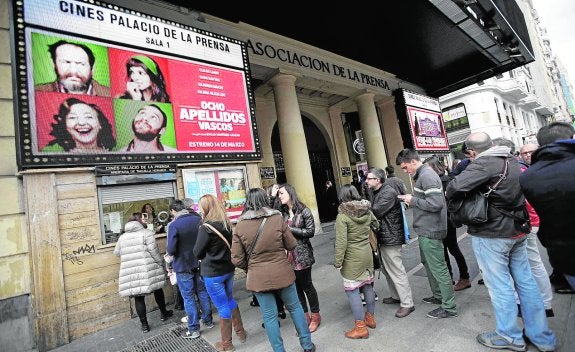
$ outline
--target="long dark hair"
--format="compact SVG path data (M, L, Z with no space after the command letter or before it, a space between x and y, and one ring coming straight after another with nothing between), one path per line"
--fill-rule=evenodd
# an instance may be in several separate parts
M362 199L356 187L350 184L346 184L341 187L338 197L340 202L342 203L356 200L360 200Z
M307 207L299 198L294 187L291 185L287 183L286 183L279 186L279 191L283 188L285 189L289 196L292 203L293 212L296 213L300 212L305 208ZM281 204L281 208L282 212L287 212L289 211L287 203L286 205L280 203L282 202L278 202Z
M150 78L151 82L151 86L152 92L151 101L159 102L170 103L170 98L167 92L166 84L165 79L159 66L155 61L150 58L146 56L141 55L137 55L137 56L130 58L126 64L127 76L130 77L130 68L136 66L144 69ZM141 60L146 60L158 73L151 72L153 71Z
M244 204L244 212L251 210L255 211L259 210L264 207L269 207L269 199L267 194L265 190L261 188L252 188L247 191L246 200Z
M66 151L70 151L76 147L76 143L66 128L66 122L67 116L70 112L72 106L78 104L83 104L87 105L96 111L101 128L97 137L97 146L109 151L116 145L111 124L102 111L96 104L89 104L77 98L69 98L60 104L58 114L53 116L55 122L51 124L53 130L49 133L55 138L47 144L52 145L58 144Z

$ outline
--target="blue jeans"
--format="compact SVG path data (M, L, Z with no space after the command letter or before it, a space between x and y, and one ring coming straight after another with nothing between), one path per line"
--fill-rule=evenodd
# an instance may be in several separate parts
M184 306L188 319L188 330L191 332L200 330L198 308L194 294L197 294L201 309L201 318L205 324L210 324L212 321L212 317L211 302L204 284L199 272L191 273L178 272L176 274L178 286L179 289L184 301Z
M278 312L275 297L273 291L267 292L253 292L258 300L268 339L274 352L285 352L278 319ZM295 283L293 283L287 287L278 290L281 297L288 311L293 322L299 337L300 345L304 350L311 349L313 345L311 340L311 336L303 310L297 294Z
M532 273L527 256L526 243L526 236L518 239L490 238L473 237L472 242L473 249L486 286L489 292L494 311L496 322L496 333L511 343L519 345L525 345L522 331L517 320L517 306L515 296L516 291L521 305L521 311L525 329L525 334L537 348L547 350L554 350L556 343L555 335L549 328L541 294Z
M236 308L237 304L233 297L234 272L232 272L224 275L212 277L203 277L206 289L221 318L226 319L231 319L232 314L232 310Z
M533 226L531 231L527 236L527 255L533 276L540 290L544 304L546 309L551 309L552 307L553 292L549 277L541 258L538 246L537 234L539 227Z

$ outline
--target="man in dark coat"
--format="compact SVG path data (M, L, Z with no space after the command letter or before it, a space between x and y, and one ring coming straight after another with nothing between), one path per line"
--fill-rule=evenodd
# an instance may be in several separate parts
M209 328L213 327L212 317L211 302L203 281L200 276L199 263L193 251L197 238L198 231L202 218L196 214L191 214L182 200L174 200L169 207L174 220L168 224L167 233L168 236L167 241L166 252L173 257L172 267L175 272L179 289L184 300L184 305L186 313L188 317L188 330L183 333L181 337L194 339L200 337L200 325L197 306L194 294L197 294L201 308L202 318L204 325Z
M526 351L526 346L524 336L517 320L518 310L515 292L519 298L526 336L541 351L554 351L556 343L555 334L549 329L544 306L539 289L533 277L527 257L526 244L526 234L516 229L515 219L494 208L499 208L519 214L524 204L524 198L519 183L521 172L518 162L510 153L510 148L505 146L494 146L490 136L483 132L470 133L465 142L472 161L467 168L452 180L447 187L446 194L448 199L460 197L467 192L479 190L483 193L499 179L507 164L506 176L489 196L488 220L480 224L468 224L468 232L472 237L472 246L486 286L489 291L496 321L496 331L482 333L477 336L478 342L490 348Z
M385 182L386 180L385 172L380 168L369 168L366 180L368 187L368 199L371 203L372 211L376 217L380 222L380 242L384 268L383 272L386 277L391 296L382 300L383 304L395 304L400 303L400 308L396 311L395 316L399 318L403 318L415 310L413 302L412 292L402 260L401 251L402 246L405 242L405 237L403 227L403 220L400 202L397 197L397 192Z
M547 248L549 259L553 267L563 273L573 290L575 290L575 237L574 233L575 225L575 219L573 215L572 206L575 202L575 184L573 180L575 172L575 129L567 123L554 123L540 129L537 138L540 144L558 140L540 147L531 157L531 165L520 177L521 187L525 195L539 216L540 224L538 235L542 244Z

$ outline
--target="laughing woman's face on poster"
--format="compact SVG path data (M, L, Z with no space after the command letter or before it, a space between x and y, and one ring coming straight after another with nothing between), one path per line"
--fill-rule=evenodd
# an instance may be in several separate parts
M70 111L66 117L66 128L76 143L76 149L98 149L97 143L98 135L102 127L100 124L96 110L86 104L76 104L71 107Z

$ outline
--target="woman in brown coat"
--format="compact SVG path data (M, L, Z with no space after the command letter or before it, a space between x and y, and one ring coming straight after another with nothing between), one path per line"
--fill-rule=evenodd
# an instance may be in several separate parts
M236 226L232 242L232 261L236 267L247 271L246 289L254 292L258 300L267 335L274 352L285 352L278 322L278 312L273 291L277 289L292 319L298 335L301 346L306 352L315 352L315 346L311 340L311 336L295 286L295 275L291 266L287 259L286 251L295 249L297 242L279 211L269 208L269 201L266 192L260 188L253 188L248 191L243 213L240 217Z

